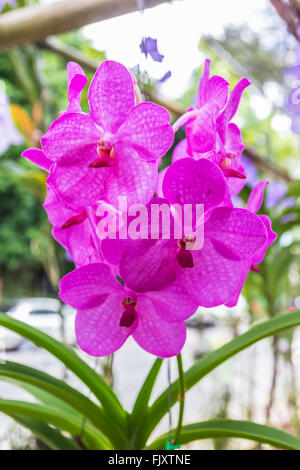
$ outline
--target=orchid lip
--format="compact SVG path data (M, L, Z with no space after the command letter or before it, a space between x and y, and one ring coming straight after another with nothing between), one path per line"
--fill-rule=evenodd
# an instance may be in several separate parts
M114 161L111 161L107 159L99 158L97 159L96 159L90 163L89 163L88 167L91 168L97 168L110 167L114 165Z
M189 250L186 249L186 242L189 240L181 240L180 239L179 244L180 249L177 256L178 261L181 267L186 268L193 268L194 266L194 260L192 254Z
M136 310L137 304L136 300L129 297L125 297L121 303L124 309L124 311L121 317L120 322L120 326L128 328L132 326L135 321L137 317L137 313Z
M246 179L246 175L237 170L230 168L224 168L226 169L222 169L224 176L229 177L233 177L241 179Z
M61 229L66 229L71 227L75 225L77 225L81 223L86 219L87 215L85 211L82 211L82 212L70 217L61 227Z

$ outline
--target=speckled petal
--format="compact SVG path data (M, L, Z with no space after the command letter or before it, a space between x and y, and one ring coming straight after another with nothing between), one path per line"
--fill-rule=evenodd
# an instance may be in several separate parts
M88 96L90 107L91 115L95 122L108 132L115 133L124 121L127 115L134 106L135 97L133 80L128 70L121 63L108 60L101 64L93 78L90 87Z

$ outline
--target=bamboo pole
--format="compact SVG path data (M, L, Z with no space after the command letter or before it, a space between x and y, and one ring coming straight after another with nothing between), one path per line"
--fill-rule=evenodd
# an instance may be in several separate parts
M33 5L13 10L4 14L0 15L0 49L8 48L26 43L40 41L51 35L55 35L79 28L85 25L135 11L137 8L137 0L64 0L53 3L44 5ZM159 4L168 2L170 0L145 0L145 8L153 7Z

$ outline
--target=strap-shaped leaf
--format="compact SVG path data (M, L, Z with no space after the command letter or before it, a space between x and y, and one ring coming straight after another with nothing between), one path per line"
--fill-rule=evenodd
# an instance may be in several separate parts
M159 358L157 358L154 363L149 372L140 390L136 400L134 406L132 413L130 416L130 428L133 435L133 440L135 440L135 435L139 433L139 427L143 425L145 419L148 411L149 402L154 385L162 364L163 360Z
M119 435L118 429L116 429L100 407L81 393L76 390L64 382L53 377L41 371L31 368L27 366L11 362L6 362L0 366L0 378L3 377L15 380L20 385L26 388L26 383L35 386L34 394L39 400L38 391L40 389L40 394L45 391L62 401L63 408L67 411L72 410L71 413L79 413L84 416L118 447L122 441L122 435ZM47 396L47 403L51 405Z
M71 439L65 437L59 430L55 429L48 425L37 420L31 419L15 415L11 417L15 420L15 421L32 431L33 434L37 437L52 450L79 450L79 448L75 442Z
M12 417L17 416L23 418L29 418L48 424L50 424L61 430L66 431L72 436L80 436L83 444L86 448L91 449L107 450L111 448L109 441L103 436L96 432L89 424L85 423L84 427L82 426L83 422L76 414L73 415L51 407L34 403L29 403L20 401L0 399L0 411Z
M283 431L267 426L247 421L223 420L213 420L204 422L197 423L183 427L179 439L179 444L185 444L197 440L211 438L241 438L268 444L276 448L292 450L300 450L300 438ZM165 434L156 439L147 449L155 450L164 449L169 434Z
M0 325L9 329L28 339L40 347L45 349L62 362L69 369L87 385L97 398L103 405L104 411L120 429L125 429L126 413L112 389L99 374L98 374L71 349L43 332L20 321L6 315L0 313Z
M231 357L255 343L269 336L277 334L282 331L300 325L300 311L298 310L291 313L281 315L261 323L255 326L245 333L237 337L217 350L207 354L196 362L192 367L185 372L184 377L185 387L187 391L192 387L211 371ZM168 411L168 389L166 389L157 399L150 408L146 421L135 445L139 448L144 446L148 438L156 426ZM179 391L179 381L172 382L171 393L171 398L172 406L177 402Z
M159 358L157 358L154 363L149 372L140 390L136 400L134 406L131 416L132 422L143 419L141 417L145 412L147 410L154 384L160 370L163 360Z

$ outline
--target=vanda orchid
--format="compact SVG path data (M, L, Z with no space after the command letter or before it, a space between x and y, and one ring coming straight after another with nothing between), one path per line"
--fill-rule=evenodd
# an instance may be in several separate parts
M60 286L60 295L63 301L77 309L76 334L79 346L90 355L102 356L114 353L131 334L138 344L147 351L162 358L179 354L185 342L185 320L194 314L199 306L212 307L224 304L235 306L249 269L262 261L266 250L276 237L266 216L256 215L262 200L264 183L255 188L245 209L235 208L231 197L241 190L245 182L246 174L240 160L243 147L241 133L236 124L230 122L236 112L243 91L250 83L245 77L233 89L228 99L229 82L218 76L209 77L209 61L206 61L195 105L171 127L169 113L162 107L149 102L140 102L140 95L135 77L122 65L113 61L104 61L92 80L88 94L90 113L82 113L80 105L81 93L87 83L83 70L75 63L68 64L68 106L50 126L48 131L41 139L42 149L29 149L22 155L49 173L47 181L48 191L44 207L53 226L53 235L71 254L77 269L63 277ZM135 237L120 237L120 228L101 237L97 228L99 222L103 223L103 213L99 216L98 207L103 205L117 212L119 196L126 198L126 220L134 222L134 214L141 211L141 205L149 208L159 205L169 208L169 235L158 221L153 238L148 227L152 224L151 217L147 219L146 233L138 229ZM175 148L172 165L158 176L158 163L172 145L175 131L185 123L187 138ZM179 213L192 206L203 208L199 220L192 216L189 224L178 237L174 234ZM195 230L199 223L203 232L203 243L196 243ZM142 223L140 217L136 227Z
M279 315L262 322L215 350L194 361L192 366L185 372L181 355L187 336L186 322L199 309L236 306L249 272L260 282L269 266L268 260L262 263L266 252L276 239L269 217L261 212L267 180L259 182L257 169L241 155L244 147L240 128L233 121L244 91L251 83L243 77L229 92L229 83L222 77L210 74L210 61L206 59L195 102L172 126L170 113L161 106L143 100L136 77L120 63L108 60L102 63L89 84L88 103L82 105L81 98L89 82L82 68L73 61L67 65L67 103L41 139L41 148L26 149L22 156L47 173L47 192L44 206L52 227L52 235L71 256L76 268L60 279L59 294L61 300L76 310L75 330L78 347L91 357L109 356L102 364L111 369L113 354L131 340L155 358L130 411L123 406L113 388L80 353L33 327L7 315L0 314L0 325L27 338L53 355L86 386L89 392L84 394L67 383L41 371L11 361L0 366L0 376L14 381L32 394L39 403L0 399L0 410L27 426L52 449L128 450L132 449L173 450L189 442L201 439L237 437L249 439L284 449L300 449L300 438L281 430L250 422L223 419L183 425L185 393L209 373L228 359L262 339L300 324L299 311ZM178 377L172 382L172 359L167 360L169 386L151 403L152 393L164 359L174 357L177 363ZM172 430L170 418L168 433L152 438L153 432L178 401L177 426ZM183 126L186 136L173 150L174 135ZM172 151L172 163L159 172L160 164ZM246 204L242 203L250 186L252 190ZM125 373L136 364L128 364ZM271 249L275 254L279 244Z

